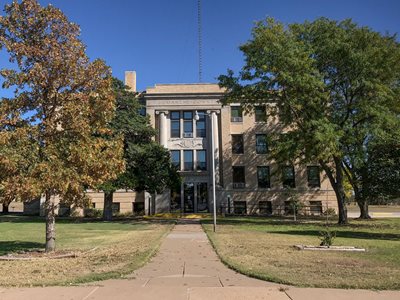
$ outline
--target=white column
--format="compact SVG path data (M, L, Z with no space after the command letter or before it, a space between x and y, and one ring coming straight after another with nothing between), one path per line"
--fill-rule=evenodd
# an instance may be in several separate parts
M218 186L220 184L219 163L219 137L218 120L218 116L216 111L212 111L211 114L212 129L213 141L213 149L210 150L213 151L214 155L215 171L215 181Z
M167 148L167 133L168 135L167 121L166 112L162 111L160 112L159 113L159 117L160 123L159 121L160 139L160 144L165 147Z

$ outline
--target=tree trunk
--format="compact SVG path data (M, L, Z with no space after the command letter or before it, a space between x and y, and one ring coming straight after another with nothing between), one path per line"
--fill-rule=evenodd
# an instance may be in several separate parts
M103 216L103 220L107 221L111 221L112 219L112 210L113 196L113 192L104 192L104 203Z
M360 209L360 219L371 219L371 216L369 215L368 202L367 200L363 199L356 199L357 201L357 203Z
M45 206L46 228L46 243L45 250L46 252L50 252L55 251L55 240L56 236L55 227L55 208L54 197L49 193L51 192L46 192L45 197Z
M8 214L9 212L9 203L3 203L2 206L2 213L4 214Z
M324 170L329 179L336 196L337 200L338 208L338 224L347 224L348 222L347 214L346 201L345 203L346 198L343 185L343 172L341 164L341 159L337 157L334 157L335 167L335 171L336 179L334 176L332 171L324 162L320 161L320 164Z
M335 193L337 198L339 213L338 220L338 224L347 224L348 222L347 214L347 210L343 188L342 187L342 192L340 191L340 187L338 187L339 191L337 193L335 189Z

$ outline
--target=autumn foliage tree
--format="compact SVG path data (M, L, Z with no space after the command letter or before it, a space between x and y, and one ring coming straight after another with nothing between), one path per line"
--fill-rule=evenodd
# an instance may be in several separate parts
M25 201L41 195L45 197L46 235L46 251L55 251L55 197L60 196L60 201L81 207L87 200L84 192L87 187L95 187L107 180L114 178L124 170L122 139L114 134L108 127L115 109L115 101L112 89L111 71L102 60L90 61L85 53L85 47L79 38L80 30L79 26L70 22L60 10L50 5L43 8L36 0L24 0L20 2L14 1L5 7L5 14L0 17L0 47L8 51L10 61L15 67L11 69L2 69L1 74L4 79L3 88L15 88L14 97L0 99L0 157L1 173L5 172L13 176L2 176L0 185L3 195Z

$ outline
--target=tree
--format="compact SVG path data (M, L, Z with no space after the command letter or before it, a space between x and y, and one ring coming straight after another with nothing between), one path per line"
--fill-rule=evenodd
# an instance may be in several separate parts
M135 174L135 189L138 191L147 191L153 195L152 204L152 212L155 212L156 198L157 193L161 193L166 188L171 188L173 189L180 185L181 181L180 175L177 173L177 169L171 163L170 154L168 150L154 141L150 143L138 146L132 145L126 150L129 154L127 155L133 159L127 162L127 169L130 173Z
M107 126L112 118L115 107L115 101L111 86L111 71L101 59L90 62L85 53L85 47L79 39L80 28L75 24L70 22L62 12L52 6L41 7L36 0L24 0L19 3L15 1L5 7L5 15L0 17L0 47L4 47L9 54L11 62L15 64L15 68L0 70L4 79L3 88L15 87L14 98L1 98L0 107L0 157L2 168L14 170L16 175L2 180L8 194L13 193L18 200L28 200L41 195L45 197L46 235L46 251L55 251L55 197L59 196L62 202L82 207L86 201L85 188L95 187L105 181L116 177L124 168L122 138L117 137L111 138L112 133ZM25 156L29 148L30 154Z
M115 78L113 80L113 89L116 100L116 112L110 126L114 133L123 136L124 140L124 160L127 165L137 157L130 157L131 152L127 151L128 149L150 143L152 138L155 134L155 130L151 126L148 117L140 114L140 110L141 106L138 99L138 94L133 92L119 80ZM107 181L98 188L104 192L104 202L103 219L108 221L112 219L112 213L113 193L118 189L136 189L136 181L137 174L133 172L128 167L125 172L120 174L116 179Z
M368 158L369 162L365 167L363 171L363 182L364 184L362 192L364 198L369 202L377 204L385 203L395 198L400 198L400 145L397 140L397 143L391 144L376 144L368 148Z
M366 27L359 27L350 20L339 22L323 18L301 24L293 24L286 26L269 18L263 22L259 22L252 31L252 39L240 47L245 56L245 64L237 78L230 69L227 75L220 75L219 80L221 86L228 89L223 103L241 102L245 109L250 110L256 105L266 105L271 118L277 116L286 134L274 137L275 145L274 155L277 160L303 163L318 162L327 175L336 195L339 212L339 224L347 223L347 214L344 180L353 158L360 156L359 150L363 147L374 132L386 132L388 124L398 124L399 120L391 108L399 106L400 49L395 36L382 35Z

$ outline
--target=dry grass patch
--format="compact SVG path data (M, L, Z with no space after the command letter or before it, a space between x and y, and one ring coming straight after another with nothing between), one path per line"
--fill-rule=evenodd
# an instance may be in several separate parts
M204 225L207 233L223 261L228 265L242 273L267 280L299 286L347 288L380 289L400 289L400 220L390 220L363 222L354 221L353 226L338 227L331 225L332 229L337 230L337 238L333 245L341 245L362 247L367 249L366 253L303 251L295 250L293 244L319 245L318 233L323 227L323 221L306 222L298 224L280 219L257 219L245 218L243 219L230 219L220 222L217 233L212 233L212 225Z
M78 253L78 257L74 258L54 259L44 259L28 261L0 261L0 286L20 286L65 285L119 277L130 273L144 264L157 250L162 237L171 229L172 224L160 224L136 221L113 223L94 222L90 223L73 223L67 221L57 223L57 242L58 250L74 252ZM35 219L31 221L27 220L20 220L9 222L4 222L4 218L0 218L0 254L4 254L13 249L18 250L43 247L44 235L44 223Z

